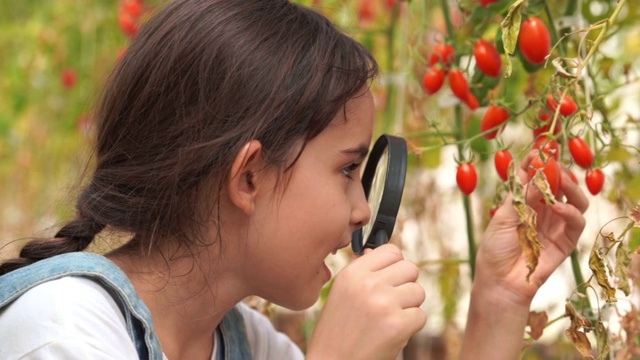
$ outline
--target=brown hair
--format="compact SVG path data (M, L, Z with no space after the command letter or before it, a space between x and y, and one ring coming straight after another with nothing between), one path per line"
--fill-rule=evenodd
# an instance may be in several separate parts
M211 199L208 208L215 207L233 160L243 145L252 139L260 140L267 162L284 169L291 165L292 151L321 133L349 99L355 96L377 73L376 61L365 48L341 32L324 17L314 11L284 0L177 0L165 7L143 26L124 56L112 73L96 110L97 131L95 172L77 199L77 217L62 227L52 239L34 239L23 247L19 256L0 265L0 274L58 254L84 250L105 226L134 235L133 242L143 250L157 246L158 239L179 239L188 246L186 234L193 234L209 214L201 208L202 199ZM202 192L214 190L213 198Z

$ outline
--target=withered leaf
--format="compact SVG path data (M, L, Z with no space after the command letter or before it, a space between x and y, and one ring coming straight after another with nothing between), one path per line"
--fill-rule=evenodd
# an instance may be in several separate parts
M534 185L539 189L543 196L544 201L546 205L552 205L556 203L555 197L551 191L551 189L545 174L541 170L537 170L532 180Z
M577 313L571 303L565 303L565 316L568 316L570 320L570 327L565 331L565 335L574 345L584 358L593 358L591 355L592 350L591 345L586 333L591 330L591 321L585 317Z
M540 312L530 311L527 321L527 324L530 328L530 334L533 339L536 340L540 338L548 322L548 316L546 312Z
M601 256L600 252L597 250L597 246L598 245L594 244L589 259L589 267L596 278L597 282L603 290L607 302L616 302L615 293L615 288L611 287L611 286L608 280L607 271L607 267L605 258Z
M571 341L582 356L586 358L593 359L591 352L592 351L590 342L585 333L580 331L575 330L570 328L570 329L565 330L565 336Z
M571 323L571 327L577 329L577 330L586 329L586 331L590 331L592 324L590 320L576 311L572 303L568 302L565 305L565 316L569 317Z
M623 292L627 296L629 296L631 291L630 287L629 282L628 274L631 261L628 250L623 246L623 243L620 243L616 250L616 265L614 274L618 279L618 284L617 288Z
M511 162L508 168L509 187L512 193L512 203L514 208L518 214L520 219L520 223L517 228L517 232L519 237L519 241L525 259L526 265L529 270L526 276L526 281L529 282L531 274L536 270L540 253L541 245L537 237L536 224L537 226L537 213L530 207L526 204L524 195L523 186L515 173L515 162Z
M636 205L630 212L629 216L634 223L634 227L640 227L640 202L636 204Z

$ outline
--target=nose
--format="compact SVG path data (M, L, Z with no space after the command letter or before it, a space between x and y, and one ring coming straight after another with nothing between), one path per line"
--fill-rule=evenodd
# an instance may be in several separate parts
M371 210L368 202L365 195L363 187L361 183L359 183L358 186L353 186L354 189L352 197L353 205L351 215L351 224L356 228L360 228L366 225L370 221L371 215Z

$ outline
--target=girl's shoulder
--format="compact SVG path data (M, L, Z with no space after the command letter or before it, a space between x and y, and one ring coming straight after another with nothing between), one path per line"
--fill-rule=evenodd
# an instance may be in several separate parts
M26 355L35 356L38 352L60 358L85 358L102 357L107 353L112 356L114 351L120 351L123 358L137 358L136 350L128 335L125 320L119 307L107 290L92 280L76 276L68 276L38 284L0 311L0 339L3 339L3 352L10 358L19 358Z

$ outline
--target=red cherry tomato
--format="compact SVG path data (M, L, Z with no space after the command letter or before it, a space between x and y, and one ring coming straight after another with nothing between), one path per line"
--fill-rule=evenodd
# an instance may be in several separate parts
M434 47L431 53L429 58L428 65L431 66L439 62L442 62L445 68L449 67L455 60L455 52L453 46L448 44L441 43L437 43Z
M66 89L70 89L74 87L76 85L78 76L76 70L73 68L67 68L62 71L61 76L61 80L63 85Z
M542 136L538 137L533 147L535 149L537 149L549 156L553 157L558 161L559 155L559 146L556 140L550 139L546 136Z
M474 55L478 68L485 74L492 77L498 77L502 70L502 60L495 46L491 43L483 39L479 39L475 44L474 49Z
M551 117L552 113L550 111L541 108L538 112L538 118L541 122L545 122L552 118Z
M477 185L477 174L474 165L470 163L461 163L458 167L456 177L456 181L458 186L462 192L466 195L470 195L475 189Z
M498 206L494 206L491 208L489 213L491 218L494 217L494 216L498 209L499 209L500 205L496 205Z
M540 18L533 16L522 22L518 39L520 50L526 60L533 64L540 64L544 62L546 58L550 53L551 47L551 39L549 31L545 24Z
M565 95L560 105L560 109L559 111L561 115L565 116L569 116L577 111L578 107L572 98L567 95ZM554 98L553 94L549 94L547 100L547 107L553 112L555 112L558 105Z
M466 78L463 72L459 69L456 69L449 71L448 76L450 86L455 96L462 100L463 102L467 100L468 95L469 91L469 86Z
M123 10L131 15L131 16L136 17L140 16L142 12L142 3L136 0L126 0L121 5Z
M469 91L466 99L464 102L469 108L471 110L476 110L479 106L479 102L475 95L470 91Z
M503 181L507 181L508 177L508 167L512 160L513 159L511 153L506 148L501 150L497 151L494 157L494 164L497 172L500 177Z
M561 184L560 167L554 157L548 157L544 160L540 155L536 155L532 160L529 166L528 171L528 175L530 179L534 177L538 169L542 169L542 171L546 177L550 187L551 192L554 196L557 195L559 189Z
M358 15L360 20L363 21L371 21L375 19L376 13L377 11L375 2L370 0L361 0L359 6Z
M583 168L587 169L591 167L593 163L594 157L593 153L589 147L582 138L576 136L569 140L569 149L573 159L576 163Z
M446 71L437 65L434 65L428 68L423 78L423 85L427 94L431 95L435 93L440 90L444 83Z
M588 189L592 195L597 195L602 189L605 181L604 174L599 167L595 169L590 169L586 171L585 177L585 181Z
M127 35L131 37L135 36L138 30L138 25L136 19L132 15L127 12L121 10L118 15L118 19L121 30Z
M480 0L481 5L486 8L489 6L487 5L494 3L498 1L499 0Z
M480 130L483 133L489 130L494 129L494 131L489 132L483 135L487 139L494 139L497 135L500 130L497 128L509 119L509 112L505 108L498 106L494 105L490 105L487 109L481 121Z

